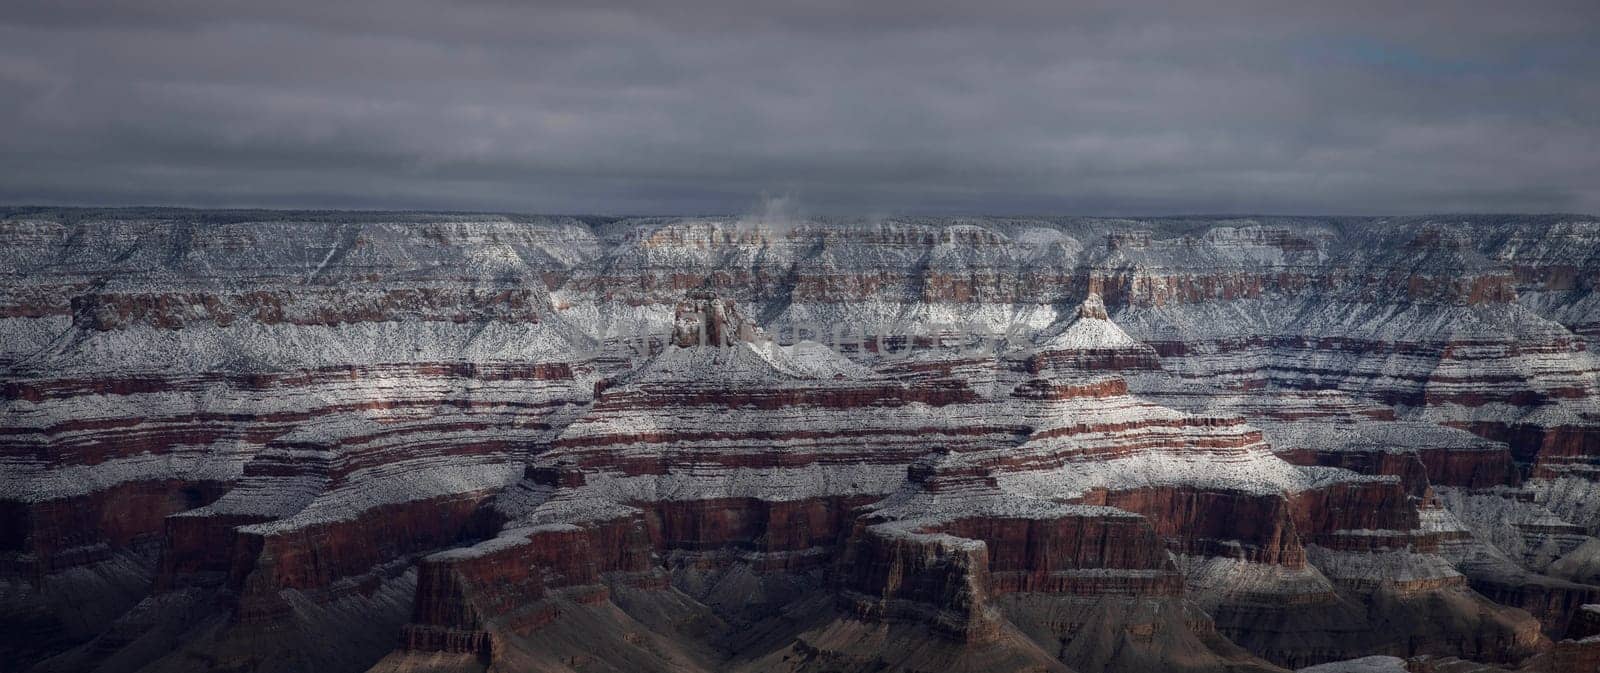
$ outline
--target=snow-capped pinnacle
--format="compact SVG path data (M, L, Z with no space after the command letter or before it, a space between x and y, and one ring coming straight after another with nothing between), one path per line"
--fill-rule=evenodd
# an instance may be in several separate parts
M686 348L697 346L730 347L740 343L754 343L763 340L760 328L737 310L733 301L720 298L710 289L691 290L684 301L679 302L676 308L672 340L675 345Z
M617 381L631 383L671 381L694 382L698 384L741 386L756 383L766 385L781 381L859 379L873 376L872 371L853 362L824 345L809 341L783 346L772 340L762 328L738 311L734 301L721 298L710 287L689 291L676 307L672 339L669 347L640 368Z
M1142 345L1110 320L1104 304L1099 294L1090 293L1079 308L1078 317L1067 329L1047 342L1043 350L1091 350L1136 348Z
M1080 318L1086 318L1104 320L1109 320L1109 316L1101 296L1097 293L1091 292L1085 298L1079 309L1078 314Z

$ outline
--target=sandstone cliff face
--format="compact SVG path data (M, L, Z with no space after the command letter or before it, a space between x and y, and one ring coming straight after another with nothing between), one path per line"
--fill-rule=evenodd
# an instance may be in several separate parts
M1600 223L1585 217L1402 219L817 221L777 231L726 220L638 220L264 213L17 211L0 218L0 419L0 670L853 670L1276 670L1371 654L1584 667L1594 658L1583 605L1600 602L1600 368L1592 352L1600 327Z

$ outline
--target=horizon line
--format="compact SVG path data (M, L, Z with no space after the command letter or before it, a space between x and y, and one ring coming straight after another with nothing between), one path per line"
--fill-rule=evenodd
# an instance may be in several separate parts
M10 218L27 211L69 210L74 211L183 211L201 213L247 213L251 212L306 213L449 215L567 218L598 218L616 221L657 218L738 218L765 219L748 213L630 213L624 214L498 210L471 210L412 208L372 208L223 206L159 205L138 204L118 205L21 204L0 204L0 217ZM1003 214L968 213L964 214L907 213L804 214L782 219L801 221L811 220L920 218L937 219L985 218L1003 220L1050 219L1085 219L1214 220L1256 218L1317 218L1362 220L1500 216L1538 218L1561 217L1600 218L1600 214L1566 211L1439 211L1429 212L1378 214L1228 212L1214 213L1130 214L1085 214L1063 213Z

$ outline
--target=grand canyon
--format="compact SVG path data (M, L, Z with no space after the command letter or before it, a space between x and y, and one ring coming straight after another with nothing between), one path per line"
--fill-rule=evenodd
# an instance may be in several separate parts
M1600 671L1600 216L1579 215L1077 218L881 217L556 217L410 212L8 208L0 221L0 671L459 672L1281 672Z

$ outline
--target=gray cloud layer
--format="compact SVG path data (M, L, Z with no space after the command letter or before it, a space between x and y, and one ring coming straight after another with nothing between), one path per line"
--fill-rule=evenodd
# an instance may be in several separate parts
M807 2L771 9L736 0L637 3L397 0L350 3L175 0L10 0L0 6L0 202L418 208L603 213L698 213L744 211L761 193L793 195L808 211L867 213L1147 213L1200 212L1401 213L1453 211L1600 211L1600 4L1593 2L1343 2L1289 9L1282 2Z

